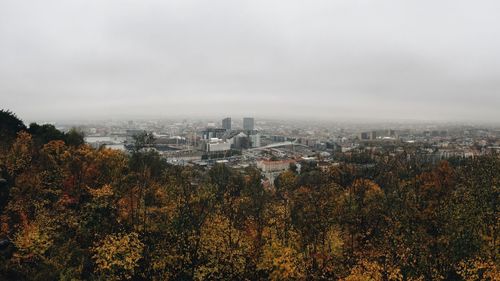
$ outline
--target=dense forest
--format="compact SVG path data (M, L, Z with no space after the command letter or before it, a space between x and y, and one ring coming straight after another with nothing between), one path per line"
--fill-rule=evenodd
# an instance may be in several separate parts
M130 153L103 148L94 149L84 144L82 136L74 130L64 133L49 125L25 125L10 111L0 111L0 280L499 280L499 218L498 207L500 171L500 157L493 155L459 161L432 163L421 161L410 150L394 156L382 155L369 167L347 161L327 169L320 169L313 163L303 163L299 174L294 166L277 178L273 187L263 186L261 173L255 168L236 170L224 165L216 165L210 169L167 165L156 152L142 149L141 139Z

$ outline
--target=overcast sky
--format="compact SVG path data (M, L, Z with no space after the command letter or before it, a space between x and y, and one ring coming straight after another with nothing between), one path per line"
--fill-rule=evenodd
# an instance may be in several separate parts
M0 8L0 108L10 109L22 118L33 120L148 116L152 117L250 115L265 117L308 117L316 119L344 119L355 118L494 121L500 120L500 1L379 0L275 1L203 0L195 1L183 0L175 1L77 0L43 1L1 0Z

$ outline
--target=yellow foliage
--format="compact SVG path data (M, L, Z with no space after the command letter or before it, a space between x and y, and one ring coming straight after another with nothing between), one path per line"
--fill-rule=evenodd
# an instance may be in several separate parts
M113 189L110 184L105 184L105 185L98 189L96 189L88 188L89 192L93 197L98 198L104 197L111 196L114 194Z
M269 204L265 214L265 220L267 221L267 225L271 226L274 230L283 230L286 228L286 224L290 224L290 212L289 207L284 204L280 203ZM266 229L266 231L270 231L272 229Z
M195 279L199 280L214 279L231 279L236 278L245 271L246 259L250 254L252 250L252 242L249 236L245 235L245 233L235 228L227 217L219 214L215 214L208 219L203 226L201 232L199 253L201 258L207 259L207 263L197 268L195 275Z
M15 235L13 241L16 246L17 250L14 256L19 260L24 260L36 258L42 258L47 250L52 246L53 242L48 233L48 229L44 229L37 224L33 223L25 226L22 230Z
M118 150L108 148L104 148L97 151L98 155L98 159L104 163L105 164L114 167L123 167L127 164L127 160L126 155L122 152Z
M372 181L367 179L356 179L353 183L352 185L356 193L357 192L363 192L365 200L369 201L371 200L375 200L379 197L383 195L383 192L379 185Z
M304 267L302 258L302 254L297 251L292 247L284 245L278 240L274 239L267 243L264 248L262 257L257 267L260 270L268 271L270 280L303 280L305 276L303 271Z
M137 233L133 232L126 234L114 234L108 235L101 241L96 242L92 248L93 258L98 272L109 279L114 280L130 279L134 276L134 271L137 266L139 261L142 257L142 253L145 245L140 241Z
M33 143L31 135L28 133L23 131L18 133L17 137L10 150L6 156L4 161L7 168L9 174L13 175L24 169L28 167L32 159L32 149Z
M174 275L172 271L178 271L182 270L182 265L190 262L190 256L182 253L180 253L176 247L169 247L165 245L158 246L153 248L153 252L151 256L150 266L154 273L154 276L152 276L152 280L160 280L165 281L174 279Z
M474 259L475 260L464 261L460 262L457 268L457 272L464 280L469 281L477 281L481 280L494 281L500 281L500 270L499 272L498 267L494 262L490 260Z
M378 264L380 263L366 261L362 261L351 270L350 275L345 278L344 281L383 281L381 280L398 281L403 280L401 272L399 268L391 266L385 266ZM384 279L384 275L386 275L387 279Z
M118 200L117 204L119 220L123 220L124 221L133 218L134 214L134 210L137 211L140 205L140 194L139 187L133 187L131 191L125 196Z
M14 256L18 261L38 259L45 259L45 254L54 243L53 238L57 227L55 219L49 215L46 211L41 208L42 203L33 205L36 215L31 222L23 211L20 212L21 222L21 227L14 235L13 240L12 240L16 247L16 251Z
M55 141L51 141L43 146L42 151L41 149L42 154L46 155L51 160L56 162L54 163L58 163L62 161L62 159L69 156L69 152L66 150L68 149L63 140L56 140Z
M344 244L339 230L333 227L327 231L325 239L325 244L322 246L324 247L324 251L334 255L340 255L342 251L343 244Z

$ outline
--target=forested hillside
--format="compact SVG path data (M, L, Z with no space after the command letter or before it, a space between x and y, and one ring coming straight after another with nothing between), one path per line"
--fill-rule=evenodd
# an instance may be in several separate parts
M251 167L244 170L234 170L221 164L209 169L168 165L154 152L137 148L129 154L109 149L94 149L84 144L80 135L75 131L65 134L52 127L32 124L27 128L13 113L1 111L0 120L0 280L447 280L500 280L498 268L500 219L498 209L500 166L500 158L495 155L453 162L424 163L409 152L383 157L372 168L347 162L322 171L314 165L303 165L299 174L293 167L278 177L274 187L263 187L259 170Z

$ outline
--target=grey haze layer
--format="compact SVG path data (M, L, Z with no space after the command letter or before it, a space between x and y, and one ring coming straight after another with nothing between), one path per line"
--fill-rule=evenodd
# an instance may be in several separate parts
M407 1L398 0L258 1L191 1L187 0L171 1L84 0L36 1L3 0L0 4L0 108L9 108L26 119L104 118L114 116L174 116L235 115L332 119L366 118L495 121L500 119L500 1L429 0Z

